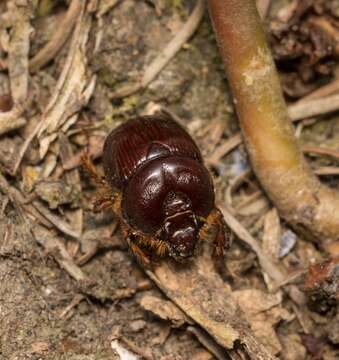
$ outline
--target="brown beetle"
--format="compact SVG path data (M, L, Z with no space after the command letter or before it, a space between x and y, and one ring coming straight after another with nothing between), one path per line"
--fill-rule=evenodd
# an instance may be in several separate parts
M96 204L96 208L100 209L111 206L120 221L124 235L133 253L137 259L145 264L150 264L150 255L155 254L160 257L168 255L179 261L192 256L198 240L203 237L203 233L211 226L217 226L214 254L223 255L225 247L229 247L230 237L221 213L215 206L214 189L211 177L203 162L201 154L198 148L186 131L167 115L162 113L152 116L145 116L129 120L112 131L106 139L103 151L103 164L105 175L105 182L112 190L109 195ZM94 174L92 165L87 162L87 168Z

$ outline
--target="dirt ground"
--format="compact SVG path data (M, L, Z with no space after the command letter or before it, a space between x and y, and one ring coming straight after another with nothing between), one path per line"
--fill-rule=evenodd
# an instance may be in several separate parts
M149 64L184 25L196 4L194 0L136 0L80 2L75 22L65 42L46 64L33 66L32 61L57 30L66 32L62 22L67 10L67 1L40 1L38 7L28 1L0 1L0 96L5 105L10 101L4 96L12 92L13 99L25 107L19 116L25 121L0 136L0 360L57 359L78 360L143 358L147 359L178 360L239 359L236 355L207 342L205 334L200 336L190 320L163 294L131 256L110 211L94 214L91 210L97 188L81 167L80 154L87 147L100 173L102 144L109 130L131 117L162 109L176 116L196 140L214 177L218 201L227 203L242 226L250 233L284 273L288 286L272 293L273 285L249 246L237 238L224 260L223 280L232 293L256 336L271 353L282 359L339 359L339 314L336 301L313 304L305 296L303 278L310 264L324 260L327 255L315 244L295 233L281 220L255 179L242 144L234 146L226 142L239 131L224 71L207 11L190 41L185 43L168 64L146 88L120 98L115 96L116 91L140 78ZM299 121L295 128L301 144L314 150L305 152L314 170L327 185L339 189L338 170L339 118L336 113ZM316 78L320 83L308 88L313 90L336 76L335 64L332 72ZM287 2L273 2L269 16L273 17ZM333 149L324 154L318 148Z

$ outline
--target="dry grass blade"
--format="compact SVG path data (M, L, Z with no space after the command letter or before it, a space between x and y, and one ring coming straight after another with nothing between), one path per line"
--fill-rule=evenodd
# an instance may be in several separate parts
M77 119L77 113L88 101L94 88L95 82L95 76L89 79L86 73L87 67L87 60L85 54L85 49L91 25L90 15L84 14L84 11L86 2L81 2L82 6L73 35L68 55L54 92L44 112L41 117L41 120L25 141L18 153L18 156L13 167L12 173L15 174L19 167L25 153L30 144L37 135L41 144L40 151L41 159L45 156L51 143L56 139L58 130L62 127L65 132L68 126L72 125Z
M291 118L291 120L295 122L303 119L309 117L310 111L309 107L311 104L311 108L317 101L316 113L312 115L321 115L326 114L329 112L339 110L339 95L331 95L336 97L338 103L332 104L331 108L324 106L323 108L323 104L329 102L326 97L322 98L318 98L318 95L315 94L310 100L306 99L301 100L295 104L288 107L289 114ZM240 131L216 148L214 152L210 155L206 161L211 165L215 165L219 162L221 158L228 154L231 151L242 143L242 137ZM333 154L336 152L333 149ZM339 87L336 84L335 87ZM336 157L339 155L334 155Z
M40 155L42 159L45 156L51 143L56 139L58 130L62 127L67 127L66 121L70 121L71 124L76 121L77 113L88 101L95 84L95 78L88 79L87 68L87 60L85 54L85 49L91 25L90 16L85 15L79 17L77 25L74 32L70 50L66 62L51 100L45 112L42 116L42 121L38 133L38 137L40 144Z
M81 9L83 5L86 1L76 0L72 0L69 6L69 8L61 22L58 27L58 31L55 31L53 36L50 40L29 62L29 69L32 73L37 71L55 57L69 36L78 17L81 13Z
M132 84L125 85L115 91L111 94L111 98L121 98L132 94L148 86L158 75L169 62L196 31L204 14L205 4L205 0L198 0L196 5L191 15L180 31L175 36L154 60L146 68L140 82Z

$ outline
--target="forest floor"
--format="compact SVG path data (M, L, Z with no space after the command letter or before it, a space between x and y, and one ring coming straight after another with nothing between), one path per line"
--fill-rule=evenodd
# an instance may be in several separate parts
M310 265L324 261L328 256L319 247L288 227L264 193L252 172L240 134L225 74L207 11L197 12L190 39L183 42L168 62L148 83L145 75L156 70L159 63L153 62L185 25L198 2L191 0L129 0L73 1L41 0L37 7L29 1L0 1L0 143L0 359L65 359L69 360L120 359L202 360L241 358L216 344L162 293L130 254L111 211L94 214L91 208L97 189L81 166L81 155L86 148L101 173L102 144L109 131L129 118L162 110L171 114L183 124L198 144L214 179L218 202L225 205L236 223L233 230L246 233L259 246L254 248L237 236L225 257L221 277L254 334L271 354L286 360L339 358L339 319L338 302L306 297L313 284L304 281ZM320 98L339 91L336 54L318 45L317 59L309 57L319 36L311 36L309 32L290 30L294 26L306 27L330 19L339 39L339 13L333 1L326 2L314 0L307 10L301 8L300 1L273 1L265 20L288 102L301 101L321 88ZM339 190L339 113L332 113L303 118L296 123L296 134L314 172L328 185ZM269 257L284 279L280 284L275 283L268 269L257 258ZM295 46L281 46L282 38L291 40ZM338 287L338 264L333 278ZM303 13L291 23L291 18L299 11ZM269 1L258 1L264 10ZM325 84L333 84L331 92Z

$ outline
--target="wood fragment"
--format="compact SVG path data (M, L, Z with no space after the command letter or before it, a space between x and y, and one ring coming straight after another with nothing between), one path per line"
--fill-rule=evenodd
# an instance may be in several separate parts
M179 264L172 261L164 261L152 270L146 270L147 274L170 299L184 312L194 321L205 329L218 344L227 349L233 348L235 342L242 345L248 357L252 359L275 359L275 357L267 351L253 335L241 312L232 296L232 292L228 285L221 279L215 271L211 258L210 249L211 243L207 239L201 246L206 248L188 264Z

